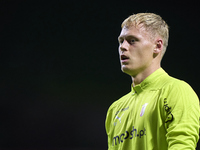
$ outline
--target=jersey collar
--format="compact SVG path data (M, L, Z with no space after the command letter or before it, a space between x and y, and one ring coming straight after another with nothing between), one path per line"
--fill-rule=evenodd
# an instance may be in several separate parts
M132 83L131 89L133 93L137 93L138 94L142 92L143 90L152 89L150 90L155 90L158 88L156 87L155 87L153 83L160 79L160 77L164 75L169 75L161 68L158 69L146 78L139 84L133 87L133 85Z

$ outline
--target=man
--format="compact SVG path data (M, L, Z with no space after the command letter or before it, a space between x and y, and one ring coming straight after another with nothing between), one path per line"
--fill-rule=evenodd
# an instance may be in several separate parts
M158 15L151 13L138 13L127 18L122 24L122 28L121 33L118 39L119 43L119 54L121 65L121 70L125 73L131 76L132 80L131 92L121 98L112 104L107 112L106 125L106 130L108 137L108 149L111 150L186 150L194 150L199 138L199 101L197 96L190 86L185 82L174 78L168 75L161 67L161 61L168 44L168 26L164 20Z

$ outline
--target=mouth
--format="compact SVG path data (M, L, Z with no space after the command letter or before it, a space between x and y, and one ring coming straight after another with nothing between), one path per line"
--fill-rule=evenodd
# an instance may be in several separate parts
M129 59L129 57L125 55L121 55L121 57L120 57L122 62L123 62Z

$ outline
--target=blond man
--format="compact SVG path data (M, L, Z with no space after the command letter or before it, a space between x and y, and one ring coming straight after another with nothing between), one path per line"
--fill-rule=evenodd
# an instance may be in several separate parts
M167 48L169 33L168 25L160 16L153 13L137 13L139 14L134 14L123 21L121 32L118 38L119 44L119 56L121 64L121 70L125 73L131 76L132 80L131 90L130 92L113 103L108 110L106 120L106 130L108 137L108 149L113 150L184 150L182 149L194 150L197 144L199 137L199 100L196 94L190 86L185 82L174 78L168 75L161 66L161 61Z

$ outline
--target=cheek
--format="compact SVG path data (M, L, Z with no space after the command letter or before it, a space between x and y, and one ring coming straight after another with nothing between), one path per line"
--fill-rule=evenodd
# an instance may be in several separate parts
M120 45L118 48L118 52L120 55L121 50L120 49Z
M153 56L153 54L151 50L149 49L141 49L136 52L135 50L135 53L132 53L132 59L133 57L135 61L141 64L146 63L152 60Z
M142 57L148 58L152 58L154 53L154 48L151 44L147 44L147 46L146 44L140 52L142 53L140 54L144 56Z

